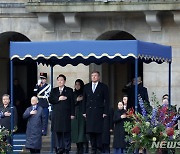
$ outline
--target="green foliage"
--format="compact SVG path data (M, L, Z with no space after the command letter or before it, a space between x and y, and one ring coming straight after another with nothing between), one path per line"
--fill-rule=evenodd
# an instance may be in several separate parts
M6 154L7 152L11 152L12 151L12 147L11 146L8 142L7 139L10 135L8 130L3 127L0 126L0 153L2 154Z
M176 114L172 109L167 107L168 106L160 106L155 94L153 94L153 96L151 100L153 104L153 108L150 106L145 101L144 106L145 110L146 109L147 114L146 118L139 113L135 112L132 109L127 112L127 116L129 119L128 121L124 123L124 127L126 132L127 133L126 138L127 143L129 143L128 150L127 152L130 154L134 152L134 150L139 149L147 149L151 154L155 153L158 149L154 148L152 148L152 142L174 141L178 141L179 131L174 130L173 126L172 127L172 132L170 132L170 133L174 132L172 136L169 136L167 132L167 123L170 123ZM169 116L170 112L173 116ZM157 114L153 115L153 112Z

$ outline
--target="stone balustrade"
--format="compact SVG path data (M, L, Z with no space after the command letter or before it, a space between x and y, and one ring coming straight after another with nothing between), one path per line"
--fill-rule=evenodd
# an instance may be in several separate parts
M180 1L180 0L29 0L29 2L41 2L39 3L48 2L143 2L147 3L152 2L158 2L156 3L162 2L160 3L173 2Z

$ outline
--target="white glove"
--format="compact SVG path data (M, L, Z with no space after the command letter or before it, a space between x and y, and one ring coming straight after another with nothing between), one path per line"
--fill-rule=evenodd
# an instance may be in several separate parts
M38 84L38 87L41 83L41 80L38 80L37 86Z

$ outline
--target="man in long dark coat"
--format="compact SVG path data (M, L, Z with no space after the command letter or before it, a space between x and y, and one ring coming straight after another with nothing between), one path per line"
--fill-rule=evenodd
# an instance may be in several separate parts
M27 121L26 139L26 145L25 145L27 149L29 149L31 153L36 153L36 154L40 153L40 152L42 145L42 135L44 135L47 126L46 125L46 118L42 107L38 105L38 98L35 96L34 95L31 99L31 102L32 106L28 107L25 111L22 118L27 119L28 123Z
M0 107L0 126L2 127L6 127L4 128L11 132L11 118L12 114L11 111L10 96L8 94L4 94L2 97L2 105ZM13 108L13 116L14 120L13 125L13 129L16 130L17 128L17 111L15 105ZM7 139L8 143L11 143L11 137L8 137Z
M53 103L52 120L52 130L55 134L57 138L57 142L56 146L57 152L58 153L60 154L65 152L67 154L69 153L71 144L71 119L74 119L75 111L74 101L73 94L73 90L70 88L65 86L66 78L63 74L60 74L57 78L58 87L52 89L52 90L49 97L49 101L52 105Z
M6 127L4 128L10 131L11 131L11 115L12 117L11 112L10 97L8 94L4 94L2 97L2 105L0 107L0 125ZM14 116L13 114L14 117L14 129L16 129L17 125L17 111L15 106L13 107L14 109L13 108L14 114L13 112Z
M138 77L138 82L137 80L138 86L138 94L142 99L143 101L147 103L148 107L149 105L149 100L147 88L143 86L142 82L141 77ZM132 108L136 109L135 108L135 85L136 81L135 83L135 77L133 80L133 83L131 87L129 88L128 93L128 100L127 109ZM141 111L139 103L138 102L137 111L141 113Z
M102 141L103 123L103 119L106 115L107 116L109 108L109 98L108 89L107 85L104 84L99 81L100 79L100 74L98 71L94 71L93 73L92 71L91 78L92 82L89 83L85 86L83 96L83 106L84 104L83 111L83 115L86 119L86 131L89 135L92 149L92 153L96 154L97 153L101 153L102 151Z

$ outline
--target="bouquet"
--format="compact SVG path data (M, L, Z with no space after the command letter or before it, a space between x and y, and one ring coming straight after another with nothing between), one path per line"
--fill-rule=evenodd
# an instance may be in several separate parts
M139 104L141 109L141 113L136 112L135 113L133 109L128 110L127 115L129 119L129 120L125 122L124 126L126 133L127 131L126 140L129 144L127 153L133 153L135 150L140 149L145 149L152 154L152 153L156 153L159 149L169 149L168 151L172 152L180 142L179 137L179 130L175 130L176 124L176 122L179 117L179 116L173 108L167 105L162 105L162 106L158 104L155 94L152 99L154 104L153 108L147 105L144 104L146 104L139 96ZM170 143L172 145L167 145Z

